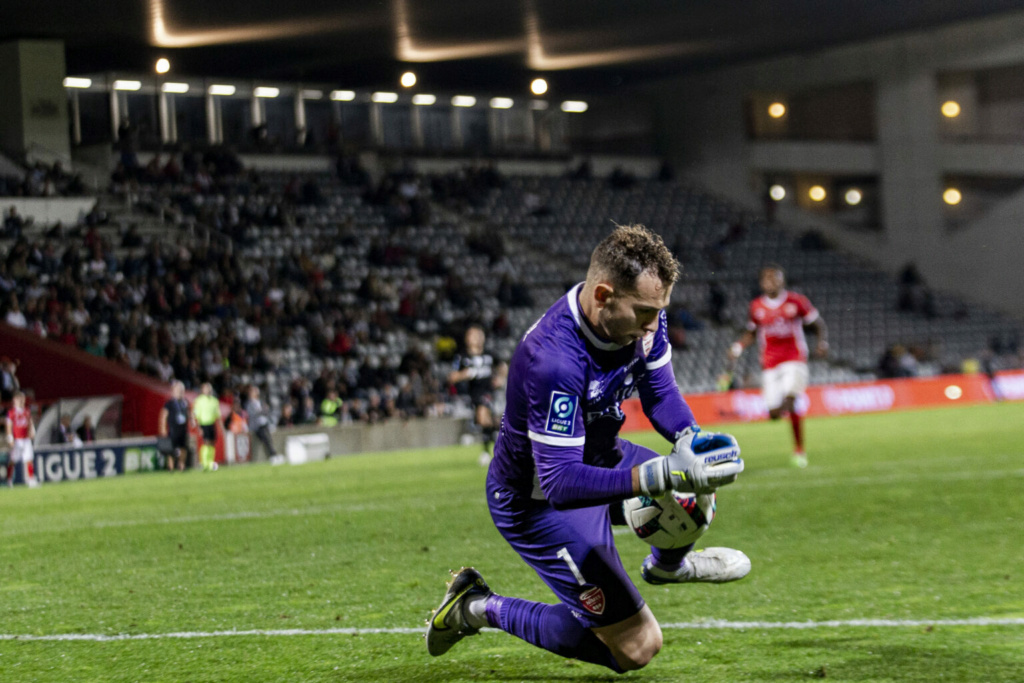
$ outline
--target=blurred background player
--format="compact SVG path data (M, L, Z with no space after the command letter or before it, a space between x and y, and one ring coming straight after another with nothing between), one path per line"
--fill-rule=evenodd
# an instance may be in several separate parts
M167 455L167 469L171 471L175 470L184 471L191 452L188 441L189 436L188 431L189 425L192 418L187 401L184 397L184 386L182 382L176 380L172 385L172 396L163 406L159 415L159 436L168 438L170 442L170 450Z
M507 542L555 593L560 602L552 604L496 595L476 570L468 566L456 573L426 632L427 651L436 657L485 626L492 626L556 654L604 666L618 672L644 667L662 647L661 627L623 567L610 528L614 508L622 518L621 501L640 494L658 498L671 490L708 492L735 480L744 467L736 448L707 464L694 453L700 437L694 416L679 392L672 369L665 311L680 266L659 237L640 225L619 227L594 249L586 279L557 301L524 335L513 355L508 372L507 405L487 477L486 498L494 523ZM724 582L743 578L751 567L742 551L713 547L694 553L691 546L672 550L653 549L641 566L641 577L649 583ZM644 412L662 436L676 445L668 457L617 436L625 420L620 404L638 391Z
M212 471L216 469L215 457L217 433L217 426L220 420L220 402L213 394L212 384L208 383L202 383L200 391L200 395L196 397L193 403L192 413L202 433L202 442L199 450L200 460L203 471Z
M777 420L787 413L791 421L794 439L794 451L791 461L795 467L807 467L807 460L803 441L802 416L796 411L796 400L807 388L809 376L808 350L803 328L807 326L815 328L817 336L816 357L825 358L828 349L827 328L820 314L805 296L786 290L784 273L781 267L771 264L760 271L759 284L763 295L750 302L747 329L728 351L729 367L733 368L747 346L757 339L763 373L762 394L771 419Z
M34 455L33 442L36 433L34 424L29 410L26 406L26 398L24 393L18 391L13 396L13 408L7 412L7 442L10 449L9 462L7 470L7 486L13 486L15 468L21 465L23 481L30 487L39 486L39 482L35 476L34 469Z
M456 357L453 370L448 377L449 382L459 387L460 392L468 395L473 406L475 423L481 430L483 438L483 450L480 456L480 465L485 466L490 462L496 427L496 421L494 413L494 391L504 386L507 370L505 364L496 362L490 354L485 352L485 333L479 325L471 325L466 331L464 340L465 346L465 353Z

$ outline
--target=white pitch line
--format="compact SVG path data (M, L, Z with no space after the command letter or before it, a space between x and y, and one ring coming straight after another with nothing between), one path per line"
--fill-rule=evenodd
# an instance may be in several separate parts
M423 635L424 628L341 628L321 629L233 630L205 632L194 631L146 634L78 634L74 633L42 635L32 634L0 634L0 641L71 641L104 642L169 639L201 639L227 637L271 637L349 635L379 635L384 634ZM961 619L912 620L866 619L789 622L712 620L661 624L662 629L676 630L713 629L749 630L796 630L850 628L894 628L950 626L1024 626L1024 618L1002 618L976 617ZM496 628L483 630L497 632Z

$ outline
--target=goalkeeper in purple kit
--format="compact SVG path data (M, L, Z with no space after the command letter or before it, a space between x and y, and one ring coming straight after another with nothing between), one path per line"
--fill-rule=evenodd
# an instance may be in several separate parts
M680 267L659 236L640 226L620 226L594 249L586 279L557 301L523 336L510 362L505 409L486 483L487 504L499 532L560 599L557 605L496 595L473 567L458 571L428 625L426 644L431 655L441 655L461 639L488 625L557 654L601 665L619 672L643 667L659 652L663 638L657 621L623 568L614 544L611 523L621 519L621 501L640 495L658 497L672 491L706 493L734 481L744 468L735 440L727 435L701 433L673 378L665 312ZM641 577L649 583L722 582L743 578L750 570L750 561L741 551L714 547L693 553L691 546L673 550L653 549L641 567ZM617 437L624 420L620 403L637 391L645 413L659 433L675 445L667 457Z

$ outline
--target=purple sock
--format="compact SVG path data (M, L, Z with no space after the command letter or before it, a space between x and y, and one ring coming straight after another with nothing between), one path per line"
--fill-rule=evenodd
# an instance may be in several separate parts
M664 549L653 547L651 549L655 563L659 568L669 570L677 569L682 566L686 555L693 549L693 543L682 548L674 549Z
M486 615L490 624L529 643L564 657L577 659L609 668L619 673L623 671L606 645L589 629L582 626L571 614L564 604L546 604L514 598L492 595L486 604Z

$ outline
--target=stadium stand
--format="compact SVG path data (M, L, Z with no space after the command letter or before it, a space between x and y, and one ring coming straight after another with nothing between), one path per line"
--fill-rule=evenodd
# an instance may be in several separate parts
M393 416L450 414L465 409L442 383L462 329L471 321L487 327L489 351L507 359L520 335L567 287L584 277L587 255L613 222L642 222L662 234L685 266L670 309L676 375L684 392L715 391L725 352L743 322L758 268L770 261L784 266L792 286L815 300L833 331L833 358L811 362L813 384L874 378L886 350L897 344L915 350L916 373L936 374L990 349L995 369L1018 364L1020 329L1001 317L924 288L926 305L902 306L904 289L894 280L809 238L796 239L756 215L678 181L634 178L622 171L613 178L502 176L489 165L423 177L404 167L371 184L365 172L302 173L245 169L231 153L214 148L201 155L189 153L115 170L110 190L79 226L33 226L20 239L4 241L0 283L7 295L3 314L20 307L28 328L166 380L177 377L192 388L209 379L221 395L232 395L253 383L262 388L275 415L286 402L300 418L334 386L346 402L345 419L374 421ZM736 376L746 385L757 384L755 358L748 353Z

